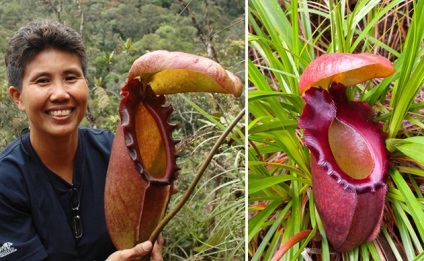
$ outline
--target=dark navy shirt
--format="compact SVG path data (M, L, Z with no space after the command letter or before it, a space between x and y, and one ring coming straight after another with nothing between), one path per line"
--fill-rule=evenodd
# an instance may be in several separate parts
M112 243L107 231L104 212L104 189L107 169L113 137L112 133L102 130L79 128L79 142L75 160L73 184L70 184L50 171L40 160L30 144L29 134L23 136L12 143L0 154L0 261L15 260L104 260L116 250ZM82 220L83 234L81 238L75 239L70 223L72 219L72 185L78 189L80 196L80 207L79 214Z

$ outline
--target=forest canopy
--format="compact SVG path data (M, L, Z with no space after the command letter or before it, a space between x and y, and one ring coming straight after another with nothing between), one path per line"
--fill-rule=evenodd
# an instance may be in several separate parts
M28 126L25 114L19 111L9 97L4 60L4 54L8 41L19 28L36 19L56 19L79 32L84 40L88 57L89 105L82 125L115 131L119 121L118 106L121 99L120 90L126 81L129 68L136 59L147 52L157 50L180 51L214 59L245 81L245 0L206 0L202 1L178 0L22 0L12 1L0 0L0 151L19 136L20 131ZM240 260L244 255L244 176L245 172L244 153L244 126L240 121L233 134L220 149L204 174L197 190L177 216L164 229L165 246L163 254L165 260ZM244 107L244 96L237 98L228 95L198 94L168 95L166 100L175 108L170 121L178 125L178 129L172 134L175 139L181 140L176 149L179 156L178 165L181 169L177 183L178 191L173 197L170 207L176 204L194 177L195 171L209 152L220 134Z
M17 137L19 130L26 126L25 114L19 113L9 98L7 81L5 77L4 52L8 42L16 30L33 20L40 19L56 19L80 32L83 37L87 51L89 64L88 77L91 99L87 121L82 123L89 126L114 130L117 122L117 105L120 98L119 91L125 81L130 66L134 60L144 53L155 50L182 51L208 57L208 52L205 41L211 41L220 63L225 67L244 79L244 1L240 0L189 1L171 0L126 0L122 1L88 0L71 1L61 0L24 0L10 1L0 0L0 119L0 150Z

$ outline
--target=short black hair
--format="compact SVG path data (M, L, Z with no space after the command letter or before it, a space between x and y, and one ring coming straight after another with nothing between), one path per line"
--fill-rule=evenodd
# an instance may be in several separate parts
M31 22L18 30L9 42L5 55L5 62L7 70L7 77L10 85L20 89L22 88L22 79L25 71L25 67L36 55L45 50L50 48L63 50L77 55L80 59L84 76L86 76L87 68L87 62L84 44L82 38L78 32L54 20L40 20Z

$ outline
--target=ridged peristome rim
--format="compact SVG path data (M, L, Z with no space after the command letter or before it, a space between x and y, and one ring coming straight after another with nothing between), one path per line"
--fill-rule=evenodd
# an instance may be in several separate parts
M121 122L125 139L125 144L128 149L129 154L134 163L136 168L145 180L157 185L170 185L177 178L176 174L180 169L176 163L177 156L175 150L175 146L179 141L172 139L172 132L177 126L168 122L170 116L174 109L170 105L166 105L166 98L162 95L156 95L148 84L143 85L140 79L129 79L122 89L121 93L123 96L119 107L119 111L121 118ZM163 141L166 155L166 167L162 177L157 178L150 175L144 165L138 145L135 127L135 111L139 103L142 103L154 119L156 123Z
M307 102L299 121L299 127L305 129L304 136L304 143L314 155L320 167L325 169L328 175L335 179L338 184L348 191L362 193L373 191L385 185L385 180L387 176L388 160L388 155L384 144L385 134L382 132L380 124L372 122L372 111L369 105L364 102L356 102L348 101L346 95L346 87L340 84L333 84L329 91L321 88L312 88L306 91L302 98ZM364 139L368 143L374 162L374 166L372 171L366 178L358 180L352 178L341 170L336 161L329 146L328 137L328 133L332 122L335 118L348 124L360 132Z

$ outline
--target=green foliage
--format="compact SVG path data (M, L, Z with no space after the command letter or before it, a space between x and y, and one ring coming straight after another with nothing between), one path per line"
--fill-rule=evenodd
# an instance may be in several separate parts
M23 0L15 1L6 1L1 1L0 30L0 48L4 50L10 38L17 29L32 20L44 18L58 19L82 33L85 42L89 61L88 79L90 88L94 89L96 79L102 79L102 86L109 96L119 96L120 89L125 82L127 73L132 62L146 52L161 49L166 49L172 51L182 51L206 56L206 48L198 37L198 33L189 15L183 12L184 7L176 0L170 1L133 0L119 1L99 1L89 0L76 2L60 0L50 1ZM243 11L244 7L242 1L238 1L225 10L219 4L209 4L209 10L213 24L215 47L219 51L220 62L230 70L237 73L240 77L244 77L244 46L239 44L244 41ZM116 114L119 99L110 98L110 107L100 103L101 107L96 109L98 103L96 99L104 99L104 96L98 96L99 92L90 91L91 119L83 124L99 127L109 123L104 114ZM14 124L10 129L0 132L1 148L16 137L16 130L24 126L26 121L18 112L14 106L2 106L0 110L0 116L3 124ZM203 3L194 1L188 5L196 11L195 16L202 22L205 18L205 7ZM4 51L0 53L0 83L7 82L4 78L5 67L4 63ZM1 86L3 93L7 93L7 83ZM18 120L12 118L22 118Z
M19 136L19 130L27 126L27 121L23 113L19 112L8 95L8 86L5 78L4 51L10 38L17 29L32 20L43 18L58 19L80 32L84 39L88 56L89 109L81 125L107 129L114 132L119 121L118 105L121 98L120 90L127 78L127 73L133 61L146 52L162 49L184 52L207 56L207 49L200 39L198 30L194 27L190 14L186 13L178 0L135 0L115 1L93 0L74 1L56 0L49 1L27 0L10 1L0 0L0 96L0 150ZM239 260L244 256L244 133L242 123L230 136L231 138L215 157L212 165L206 173L198 190L185 209L178 214L164 230L165 241L164 260ZM185 187L191 180L194 172L212 146L218 135L244 106L243 98L235 99L226 95L193 94L182 96L170 96L166 99L175 108L171 120L180 126L174 134L176 138L182 140L179 146L180 157L179 164L182 170L177 183L181 192L174 195L172 205L180 198ZM244 79L244 49L244 0L221 1L208 1L207 10L204 1L189 1L188 3L198 21L205 27L206 10L211 18L213 42L221 64Z
M403 139L391 139L387 140L387 146L389 150L393 152L397 150L422 165L424 165L424 137L422 136L413 136L415 137L411 137Z
M0 148L4 148L11 142L15 139L18 138L20 130L27 126L26 121L26 117L23 117L22 113L18 110L12 100L9 96L7 85L5 81L0 87L0 111L2 112L0 124Z
M181 212L182 216L174 218L165 228L166 234L171 235L179 234L174 240L170 240L171 245L165 251L164 260L238 260L244 256L244 220L245 216L244 199L245 160L244 141L244 125L242 120L232 132L226 142L215 157L200 181L199 188L185 205ZM180 192L184 192L193 179L196 171L219 135L234 118L244 105L239 100L227 95L193 94L168 95L168 102L180 105L170 121L179 124L178 132L174 133L174 138L181 141L177 147L177 152L181 157L177 164L181 169L176 185ZM177 193L173 198L170 208L178 202L183 193Z
M244 148L243 144L234 145L226 144L221 149L220 153L215 155L211 165L201 179L201 188L194 193L182 210L184 217L180 219L174 218L165 229L167 234L179 234L176 241L172 241L168 249L165 249L165 260L236 260L244 256L244 233L243 229L244 225ZM188 143L184 143L184 148L181 152L184 158L179 162L179 166L185 166L179 175L177 186L179 190L184 191L194 176L193 170L199 166L200 162L208 153L205 149L215 141L219 132L211 122L197 131L197 135L193 137ZM170 207L179 202L181 194L176 194ZM194 157L194 155L202 155L202 157Z
M248 18L250 31L248 37L249 51L248 72L251 89L248 95L248 106L251 116L248 122L249 143L248 154L249 169L248 182L249 223L248 236L249 255L252 260L270 260L282 245L298 237L300 232L307 232L307 236L289 248L281 260L316 260L418 260L424 244L423 226L424 210L422 190L423 166L421 138L415 138L423 135L422 110L424 105L417 93L423 86L423 51L424 27L421 21L424 10L424 2L420 1L345 1L271 1L248 0ZM319 216L314 207L309 164L309 152L303 145L302 138L303 132L296 125L304 105L298 90L299 76L308 64L319 55L333 52L372 52L386 56L394 62L396 73L387 79L374 81L351 88L350 97L368 102L374 108L388 135L387 148L392 152L390 160L393 164L388 181L388 191L382 231L377 239L349 252L343 253L334 253L329 245Z

